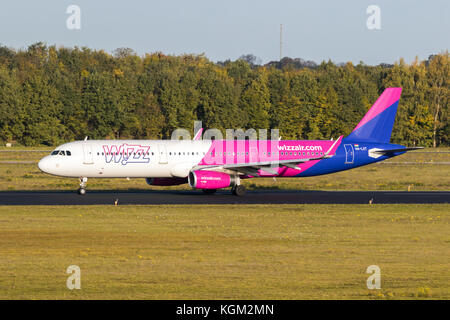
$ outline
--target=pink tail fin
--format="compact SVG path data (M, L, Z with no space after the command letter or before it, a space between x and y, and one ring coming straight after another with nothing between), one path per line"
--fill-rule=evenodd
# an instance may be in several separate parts
M396 114L399 101L401 94L402 88L386 88L384 91L373 105L353 131L347 138L346 140L365 141L389 143Z

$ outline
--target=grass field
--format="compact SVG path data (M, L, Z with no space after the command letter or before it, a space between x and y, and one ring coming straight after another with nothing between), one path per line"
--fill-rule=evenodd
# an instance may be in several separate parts
M334 174L307 178L279 178L275 181L271 178L246 179L243 183L248 189L285 189L308 190L409 190L415 191L434 190L450 190L450 164L429 164L433 163L450 163L450 148L440 148L438 153L423 153L411 152L384 162L380 164L374 164ZM44 174L37 168L37 162L46 153L28 152L10 152L13 148L0 148L2 150L7 152L0 152L0 190L76 190L78 186L78 180L73 178L63 178ZM104 179L99 178L88 180L88 190L102 189L127 190L139 189L150 190L159 190L163 188L147 185L144 179ZM164 187L164 189L175 190L183 190L190 189L188 185L182 185L173 187ZM11 163L15 161L31 161L31 163ZM36 150L36 148L24 148L28 150ZM425 149L425 151L437 151L433 149ZM388 161L396 163L388 165Z
M205 206L134 206L0 207L1 232L0 237L0 299L262 299L450 299L450 204L439 205L283 205ZM381 269L382 290L367 290L365 269L370 265L378 265ZM67 290L65 269L70 265L78 265L81 269L81 290Z
M150 206L0 206L0 299L450 299L450 205L304 205ZM450 190L449 164L425 164L425 162L450 162L449 148L437 153L410 153L390 160L401 164L376 164L330 175L298 179L254 179L243 182L250 189L350 190ZM75 190L78 186L77 179L60 178L40 173L36 162L46 153L28 152L0 152L0 190ZM142 189L151 191L160 188L147 185L143 179L89 179L88 189L125 190ZM366 267L377 264L381 269L382 290L367 290ZM66 267L77 264L81 269L81 290L67 290L66 285ZM164 189L190 189L187 185ZM32 151L43 148L25 148Z

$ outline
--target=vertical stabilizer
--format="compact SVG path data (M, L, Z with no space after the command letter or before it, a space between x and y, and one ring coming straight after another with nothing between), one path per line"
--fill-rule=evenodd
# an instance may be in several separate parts
M363 141L385 143L389 143L391 136L392 130L396 115L402 88L386 88L377 100L348 137L347 135L346 140Z

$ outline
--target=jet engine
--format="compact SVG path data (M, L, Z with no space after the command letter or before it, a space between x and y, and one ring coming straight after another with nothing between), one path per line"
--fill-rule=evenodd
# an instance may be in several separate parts
M198 170L196 171L191 171L188 177L189 185L194 188L201 189L215 189L226 188L232 186L232 187L236 185L236 177L223 172L212 171L202 170Z

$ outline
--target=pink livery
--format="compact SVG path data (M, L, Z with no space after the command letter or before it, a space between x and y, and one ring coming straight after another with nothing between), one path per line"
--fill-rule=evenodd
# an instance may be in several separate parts
M188 183L192 188L202 190L209 195L219 189L230 188L234 195L243 195L246 191L240 180L261 177L303 177L327 174L350 169L391 158L418 148L409 148L396 144L391 144L390 140L401 93L401 88L387 88L381 95L352 132L347 137L341 136L336 139L322 141L316 140L202 140L202 129L197 132L193 140L90 140L70 142L57 147L54 151L39 162L39 168L46 173L67 177L76 177L80 179L79 194L85 194L85 189L88 178L106 177L111 178L145 178L148 184L156 186L167 186Z

